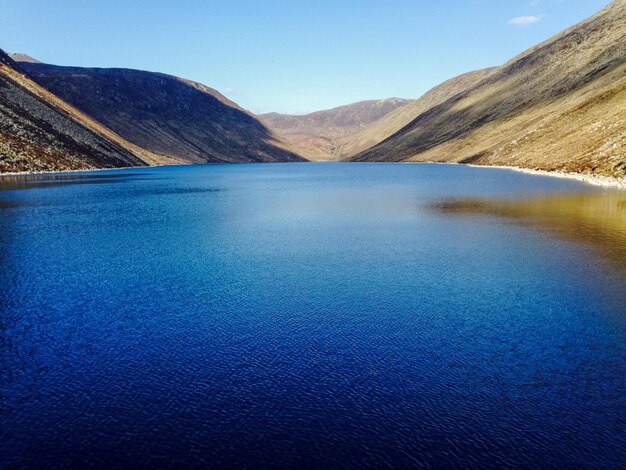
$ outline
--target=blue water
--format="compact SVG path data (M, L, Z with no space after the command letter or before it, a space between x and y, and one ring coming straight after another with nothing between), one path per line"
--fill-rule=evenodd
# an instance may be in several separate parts
M552 217L543 225L483 213L461 214L436 210L439 201L468 198L523 200L534 195L605 194L581 183L499 170L458 166L330 163L167 167L0 180L0 468L115 468L121 466L275 468L453 467L624 468L626 453L626 267L606 253L626 253L625 240L599 226L597 235L581 241L550 228Z

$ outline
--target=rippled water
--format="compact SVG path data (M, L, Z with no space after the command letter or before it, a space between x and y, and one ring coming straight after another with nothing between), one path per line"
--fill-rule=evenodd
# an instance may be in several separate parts
M381 164L281 164L155 168L0 180L0 467L176 466L285 467L516 467L618 468L626 461L626 193L601 190L566 180L460 166Z

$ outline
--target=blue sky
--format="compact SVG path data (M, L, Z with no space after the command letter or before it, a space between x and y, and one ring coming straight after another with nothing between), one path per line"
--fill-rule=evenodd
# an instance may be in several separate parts
M64 65L136 68L173 74L198 81L217 89L244 107L255 112L273 111L299 113L328 108L361 100L393 97L416 98L443 80L467 71L502 63L518 53L600 10L610 0L234 0L141 1L136 0L0 0L0 47L10 52L25 52L45 62Z

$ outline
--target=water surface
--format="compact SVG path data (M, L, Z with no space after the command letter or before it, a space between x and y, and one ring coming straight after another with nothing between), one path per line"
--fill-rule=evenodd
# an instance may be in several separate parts
M310 467L578 467L617 468L626 461L626 193L599 189L577 182L499 170L441 165L362 164L271 164L253 165L171 167L0 179L0 466L5 468L117 466Z

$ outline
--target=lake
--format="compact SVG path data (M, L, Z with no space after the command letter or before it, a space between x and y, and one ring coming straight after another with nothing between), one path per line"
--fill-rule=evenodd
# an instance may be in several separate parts
M0 468L84 468L121 466L271 468L455 467L618 468L626 461L626 192L596 188L576 181L457 164L283 164L183 166L0 178Z

